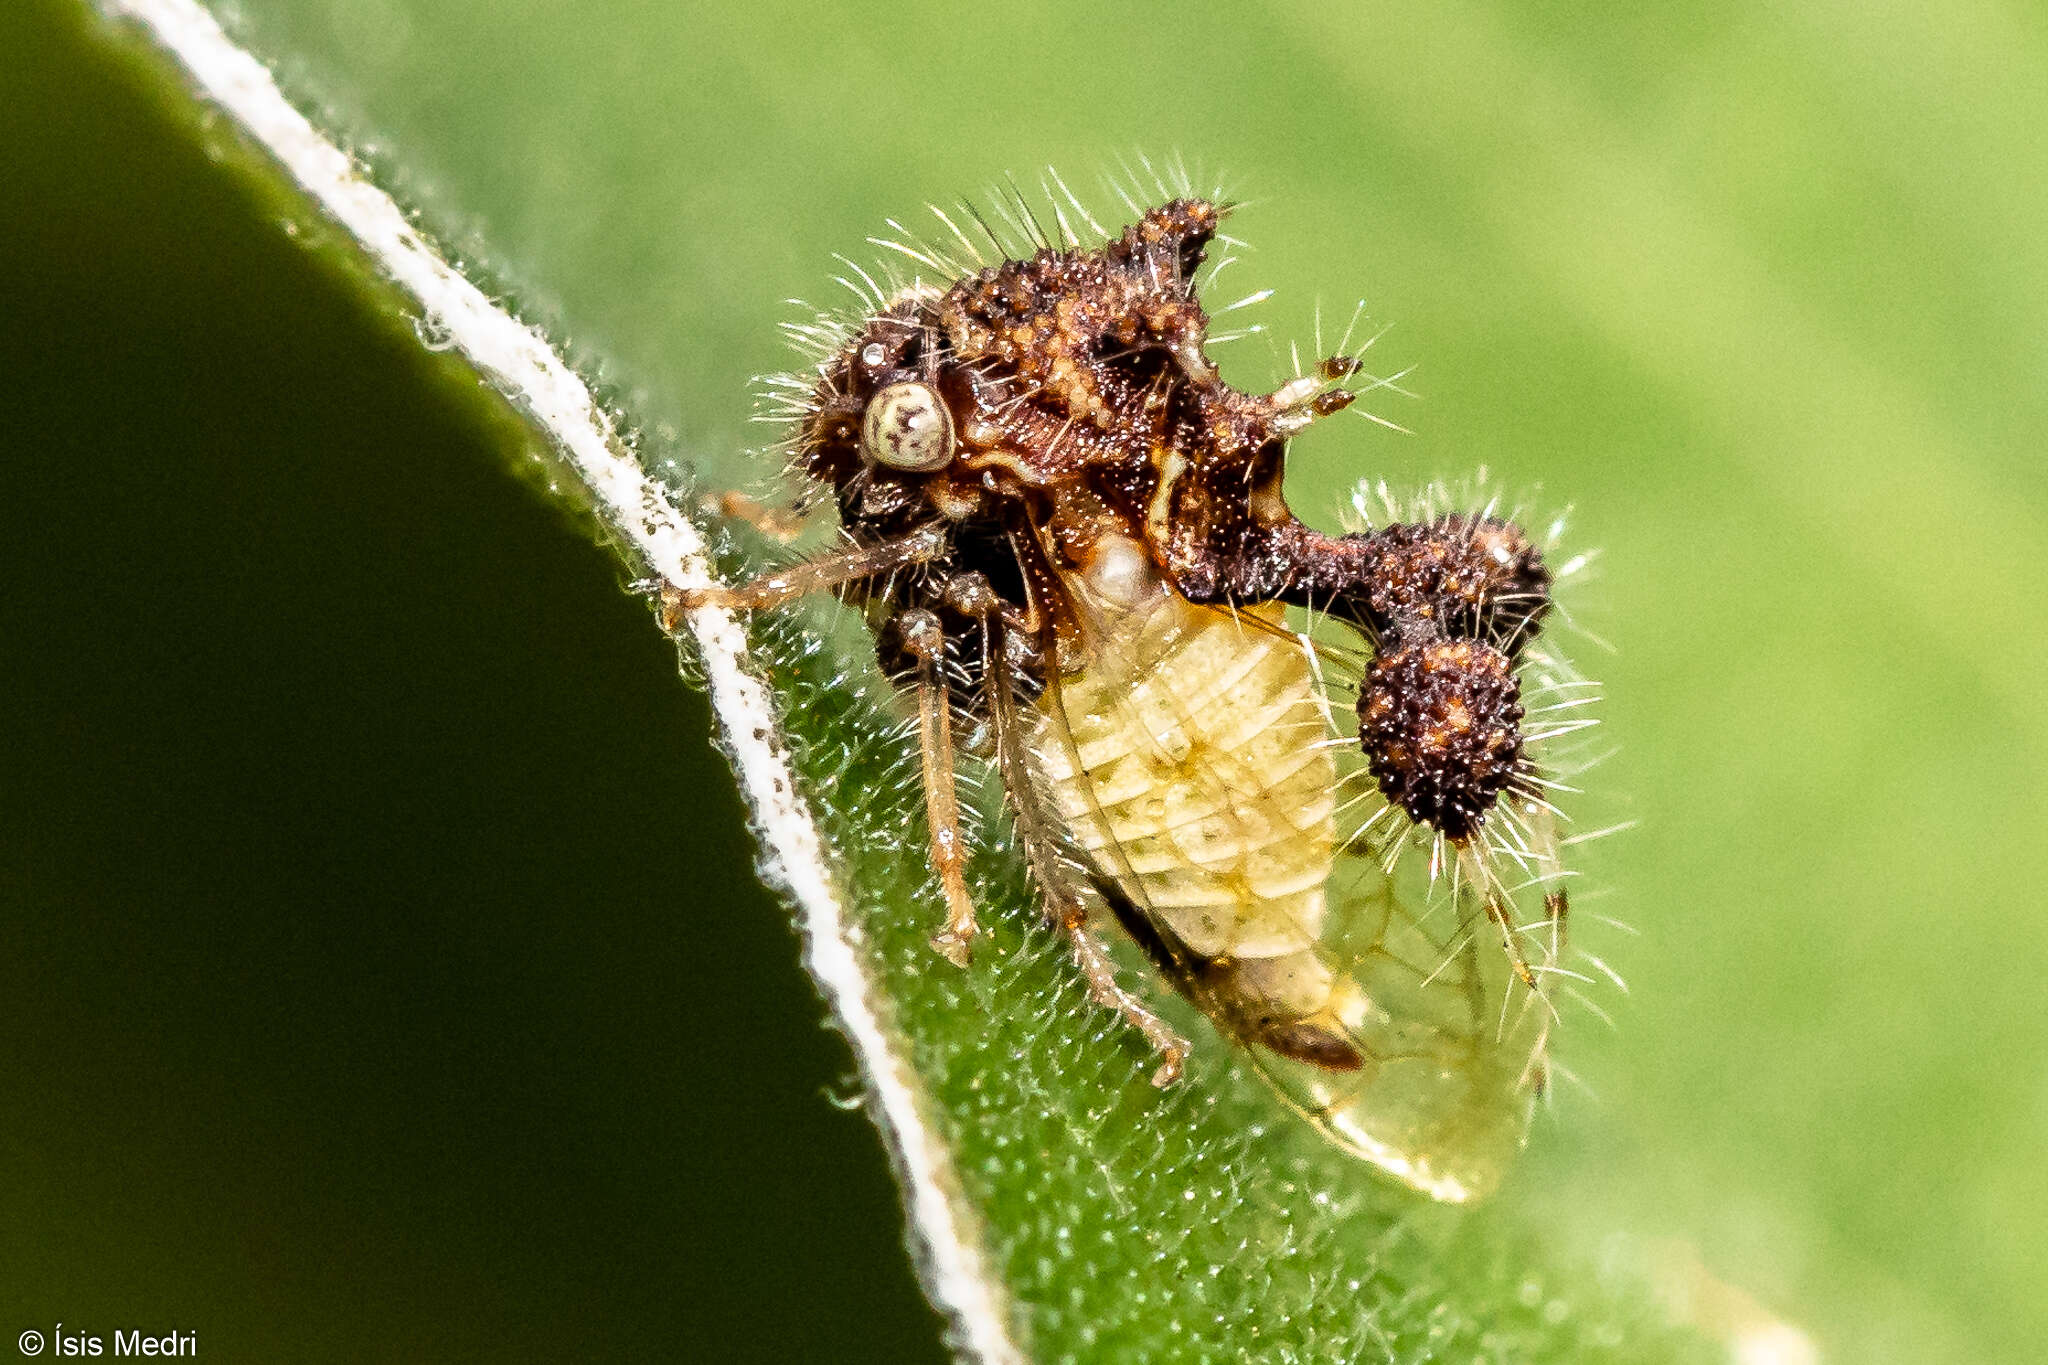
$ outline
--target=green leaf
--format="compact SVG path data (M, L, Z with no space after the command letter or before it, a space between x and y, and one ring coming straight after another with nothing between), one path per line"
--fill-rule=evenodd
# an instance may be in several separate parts
M743 376L782 364L769 333L783 294L810 293L883 221L1053 159L1071 179L1137 143L1228 166L1252 205L1232 228L1260 247L1232 279L1284 290L1276 332L1307 336L1310 300L1369 292L1395 368L1420 359L1426 402L1391 409L1416 442L1370 432L1303 441L1292 499L1326 509L1361 471L1402 483L1486 464L1571 502L1616 569L1586 623L1623 646L1604 672L1625 754L1593 775L1649 812L1646 830L1586 850L1590 877L1646 937L1598 944L1636 984L1611 1037L1577 1017L1560 1048L1605 1106L1564 1096L1506 1196L1473 1213L1423 1206L1306 1139L1211 1045L1183 1090L1153 1095L1137 1045L1088 1009L1030 912L1015 859L996 846L977 862L994 948L965 976L924 948L933 912L903 744L862 688L857 642L819 645L815 616L762 625L756 639L845 912L959 1199L1015 1335L1038 1358L1682 1359L1707 1348L1659 1326L1642 1283L1656 1274L1691 1294L1689 1316L1731 1336L1772 1322L1731 1280L1855 1359L1973 1359L2020 1349L2046 1329L2025 1268L2045 1234L2018 1210L2039 1199L2042 938L2020 896L2044 805L2043 640L2014 624L2045 597L2038 319L2048 314L2042 121L2048 46L1990 13L1899 12L1885 25L1832 16L1659 10L1625 23L1429 5L1342 28L1318 11L1217 4L1024 18L1000 9L751 7L702 15L353 0L244 0L236 32L465 266L538 321L625 418L652 468L714 488L746 482ZM1226 361L1248 386L1272 379L1255 343Z

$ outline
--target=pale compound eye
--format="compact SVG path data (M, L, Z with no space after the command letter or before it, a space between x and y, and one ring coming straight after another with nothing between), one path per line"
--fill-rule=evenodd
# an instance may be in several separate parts
M951 417L935 392L925 384L907 381L890 384L878 390L868 404L863 422L861 446L863 455L872 462L891 469L919 472L939 470L951 461L954 444Z

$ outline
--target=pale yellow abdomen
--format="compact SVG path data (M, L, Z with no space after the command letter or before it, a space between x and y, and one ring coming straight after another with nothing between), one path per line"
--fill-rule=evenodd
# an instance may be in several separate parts
M1202 959L1277 959L1314 950L1323 929L1335 847L1336 765L1326 741L1330 727L1306 648L1283 628L1277 608L1230 613L1193 606L1164 591L1126 617L1085 668L1063 679L1058 692L1070 741L1040 743L1040 760L1071 838L1097 869ZM1320 1001L1297 1000L1295 1009L1315 1009Z
M1276 606L1229 611L1196 606L1142 574L1097 573L1092 580L1135 590L1084 595L1094 633L1086 656L1049 685L1036 713L1035 760L1068 839L1096 879L1126 898L1166 945L1168 979L1229 1034L1247 1045L1262 1075L1329 1138L1434 1197L1462 1201L1491 1187L1520 1143L1542 1072L1548 1008L1515 986L1482 897L1482 870L1469 850L1449 849L1461 872L1440 876L1430 833L1390 821L1368 842L1377 800L1348 725L1356 695L1319 671L1330 662L1288 629Z

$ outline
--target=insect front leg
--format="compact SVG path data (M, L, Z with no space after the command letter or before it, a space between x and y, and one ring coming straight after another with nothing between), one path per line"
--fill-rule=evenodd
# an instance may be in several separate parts
M811 509L810 493L795 501L784 505L775 505L742 491L731 490L702 498L699 505L706 512L744 523L763 535L785 544L797 538L804 528Z
M660 586L661 614L663 628L672 632L680 625L683 612L703 606L756 610L778 606L808 594L935 560L947 550L946 533L936 525L926 525L896 539L863 546L851 546L797 565L771 570L738 587L715 584L688 589L668 582Z
M950 691L943 673L945 637L939 618L928 610L913 608L900 613L893 623L905 652L915 659L923 790L930 833L931 857L947 902L946 925L930 940L934 948L961 968L969 965L972 941L978 931L975 909L965 881L965 850L955 780Z
M1088 929L1089 914L1040 800L1031 758L1018 710L1006 652L1007 629L997 597L979 575L964 575L948 587L949 604L981 620L983 627L983 677L988 699L998 766L1028 864L1041 893L1045 918L1067 937L1072 955L1096 1004L1116 1011L1140 1032L1161 1058L1151 1082L1162 1088L1181 1077L1190 1046L1154 1009L1120 985L1107 946Z

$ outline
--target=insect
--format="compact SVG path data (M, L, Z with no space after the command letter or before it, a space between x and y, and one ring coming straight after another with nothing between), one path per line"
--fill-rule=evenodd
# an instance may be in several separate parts
M939 209L950 245L891 243L945 281L881 289L859 320L821 334L816 368L788 381L791 464L836 503L843 539L833 551L739 585L664 589L667 624L701 605L758 611L828 589L865 606L882 666L915 701L932 864L945 905L932 946L964 968L979 932L954 781L957 748L973 746L991 758L1049 923L1063 933L1092 998L1128 1019L1157 1053L1156 1085L1179 1078L1191 1044L1118 970L1103 928L1119 924L1167 984L1247 1053L1284 1099L1333 1142L1438 1199L1465 1200L1490 1190L1519 1146L1545 1077L1552 1010L1544 985L1563 949L1568 911L1558 818L1533 747L1576 722L1531 711L1524 683L1541 682L1576 708L1575 683L1539 645L1553 582L1541 545L1505 516L1435 508L1337 536L1315 531L1292 514L1281 489L1288 441L1353 402L1360 360L1335 354L1268 395L1233 389L1212 363L1197 275L1228 206L1188 195L1143 211L1123 230L1083 243L1066 218L1015 260L992 229L985 248Z

